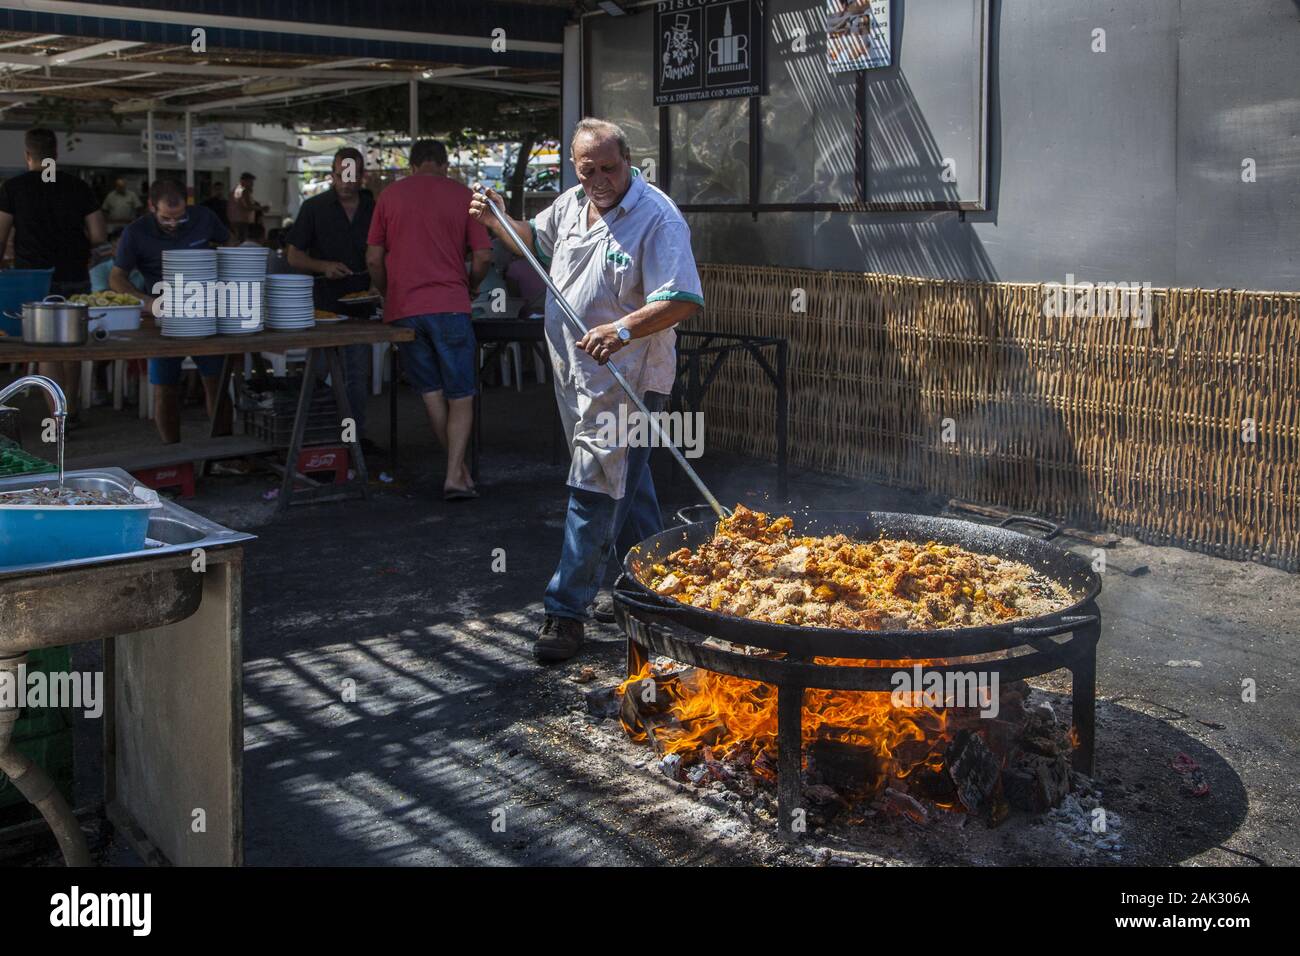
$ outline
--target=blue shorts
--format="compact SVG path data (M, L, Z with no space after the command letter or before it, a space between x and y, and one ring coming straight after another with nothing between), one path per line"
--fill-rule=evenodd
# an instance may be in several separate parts
M416 340L399 344L402 367L411 383L423 394L442 390L447 400L473 396L477 391L477 345L469 313L435 313L411 316L397 320L394 324L415 330Z
M178 357L154 358L148 360L148 377L151 385L174 386L179 384L181 379L183 359ZM199 356L192 358L200 374L204 378L217 377L221 372L224 356Z

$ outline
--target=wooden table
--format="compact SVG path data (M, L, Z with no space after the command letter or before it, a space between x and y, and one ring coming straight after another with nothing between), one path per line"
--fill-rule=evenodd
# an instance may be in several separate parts
M359 435L348 445L357 477L341 485L319 485L294 470L302 445L317 372L328 371L341 418L353 417L344 382L344 363L339 349L352 345L410 342L415 338L413 330L374 321L351 319L342 322L296 331L267 331L240 336L220 335L203 338L167 338L155 327L111 333L107 339L78 346L40 346L0 337L0 363L107 361L221 355L225 357L219 380L219 403L213 427L231 401L229 385L236 368L235 358L249 352L282 352L294 349L306 349L306 362L278 505L280 512L295 503L351 497L354 490L367 497L368 474ZM390 465L396 469L396 373L390 403ZM295 477L309 486L295 492Z

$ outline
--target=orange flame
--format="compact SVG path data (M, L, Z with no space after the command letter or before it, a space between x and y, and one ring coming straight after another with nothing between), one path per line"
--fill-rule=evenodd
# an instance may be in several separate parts
M665 754L680 754L688 763L706 747L726 757L742 747L754 755L754 772L769 779L777 757L777 692L772 685L695 668L685 680L658 682L657 690L668 697L664 726L655 730L656 740ZM805 747L819 739L831 739L864 748L876 758L878 788L887 785L890 779L904 778L921 767L941 771L948 726L946 712L928 707L895 707L888 692L807 689L803 701L802 737ZM885 662L826 658L816 658L819 664L878 666ZM620 685L619 694L653 674L648 664ZM645 740L645 732L625 726L634 739ZM926 665L931 661L908 662Z

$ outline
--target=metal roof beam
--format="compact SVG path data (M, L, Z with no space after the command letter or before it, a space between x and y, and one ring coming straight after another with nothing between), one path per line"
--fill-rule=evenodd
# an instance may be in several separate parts
M140 41L110 40L63 52L51 54L47 57L51 66L62 66L143 45Z
M66 0L7 0L6 7L36 12L142 22L162 23L192 27L207 27L260 32L447 46L490 50L494 39L490 36L462 35L370 28L341 25L230 16L141 7L126 7ZM563 50L563 43L510 39L510 48L516 51L561 54Z
M62 34L42 34L44 35L32 36L17 40L0 43L0 50L48 42L62 38Z
M209 62L192 64L152 61L142 58L130 60L97 60L87 63L75 64L76 68L122 72L137 72L143 68L159 73L202 76L238 77L264 76L336 79L342 77L354 79L372 80L385 74L379 71L340 71L316 67L294 68L261 67L242 64L217 65ZM56 67L53 57L24 54L0 51L0 64L11 64L30 67Z
M348 90L360 90L383 86L403 84L408 82L409 77L403 76L386 79L371 79L368 83L352 81L314 85L293 90L237 97L175 107L177 110L190 113L201 113L217 109L256 103L286 101L329 92Z
M546 98L557 98L561 95L559 88L553 85L536 83L532 84L484 79L433 78L427 79L421 76L421 81L433 85L451 86L536 96Z

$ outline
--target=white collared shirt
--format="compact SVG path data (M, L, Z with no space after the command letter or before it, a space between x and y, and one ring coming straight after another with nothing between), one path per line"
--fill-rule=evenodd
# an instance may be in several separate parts
M587 227L588 200L581 186L568 190L532 221L538 258L549 267L550 277L589 329L616 321L656 300L684 300L703 305L702 289L690 243L690 230L673 201L662 191L645 181L634 166L631 185L618 206ZM675 376L675 331L668 329L628 342L613 359L630 384L641 392L670 393ZM616 387L609 370L575 347L579 338L548 291L545 314L547 338L563 364L557 369L562 376L571 377L583 390L597 394Z
M581 186L568 190L532 221L536 255L548 268L552 280L588 329L619 320L653 301L678 300L703 304L702 288L691 248L689 228L669 196L642 179L634 166L632 184L618 205L587 227L588 200ZM573 449L568 485L623 498L626 480L626 448L608 445L596 418L603 412L612 412L627 401L607 366L602 366L575 345L583 334L573 329L548 290L545 312L546 335L556 373L556 393ZM647 391L670 395L676 374L675 331L670 328L628 342L611 358L630 386L643 396Z

